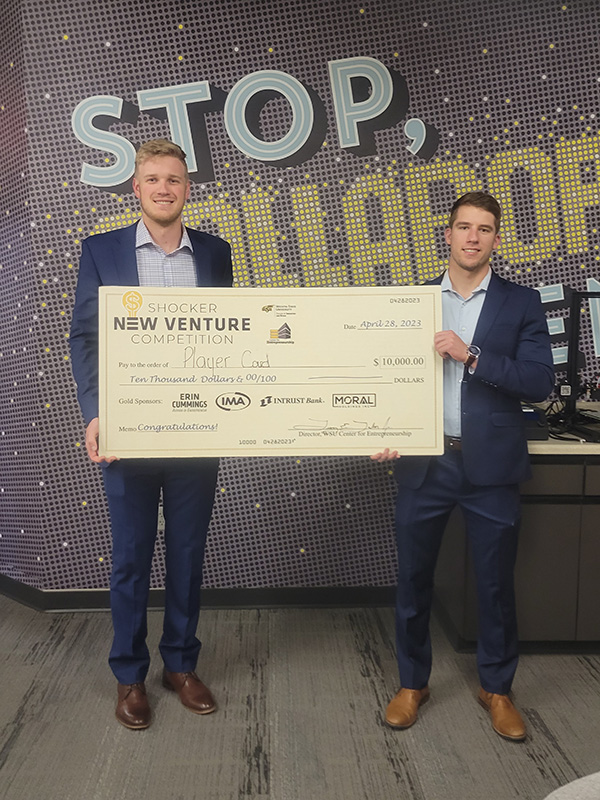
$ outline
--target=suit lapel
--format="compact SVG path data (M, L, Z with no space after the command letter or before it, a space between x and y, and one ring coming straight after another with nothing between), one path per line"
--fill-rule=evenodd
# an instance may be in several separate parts
M119 231L119 236L115 238L112 254L117 274L117 285L134 286L139 286L139 278L137 268L136 251L135 246L137 225L135 224Z
M507 300L509 292L509 284L492 272L491 279L481 311L473 339L473 342L479 346L483 344L497 316Z
M212 266L212 262L211 255L198 231L193 229L187 228L188 233L192 247L196 270L197 286L208 286L213 285Z

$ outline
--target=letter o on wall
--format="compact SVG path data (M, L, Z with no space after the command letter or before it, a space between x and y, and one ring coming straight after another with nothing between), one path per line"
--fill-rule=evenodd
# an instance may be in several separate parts
M271 70L255 72L242 78L232 89L227 98L224 109L224 121L227 132L234 145L248 157L261 161L279 161L295 154L307 141L312 131L314 119L314 111L310 95L306 89L298 80L284 72ZM287 134L277 141L264 141L255 136L249 128L246 116L247 107L252 98L260 92L275 92L283 96L290 104L293 117L291 127Z

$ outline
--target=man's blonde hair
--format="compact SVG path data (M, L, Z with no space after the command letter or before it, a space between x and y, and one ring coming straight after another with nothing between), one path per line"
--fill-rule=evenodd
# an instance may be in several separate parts
M152 158L168 156L173 157L179 160L183 163L185 170L185 178L189 181L189 177L185 152L176 144L166 139L153 139L141 145L136 154L134 175L137 176L139 167L148 159Z

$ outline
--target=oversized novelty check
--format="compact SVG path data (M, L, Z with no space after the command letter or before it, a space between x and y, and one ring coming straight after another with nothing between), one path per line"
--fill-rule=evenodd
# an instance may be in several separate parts
M441 329L441 294L439 286L409 287L254 289L107 287L100 288L100 453L124 457L266 456L285 455L368 455L389 447L407 455L442 453L443 445L442 362L433 349L434 332Z

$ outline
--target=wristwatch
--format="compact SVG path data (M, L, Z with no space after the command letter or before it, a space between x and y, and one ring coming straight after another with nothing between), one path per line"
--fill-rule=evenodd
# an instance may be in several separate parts
M477 346L472 344L467 346L467 358L463 365L468 369L481 354L481 349Z

